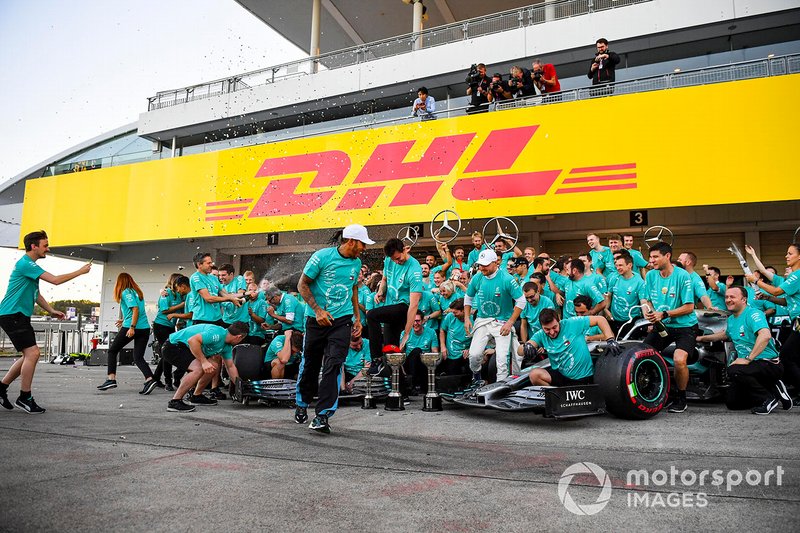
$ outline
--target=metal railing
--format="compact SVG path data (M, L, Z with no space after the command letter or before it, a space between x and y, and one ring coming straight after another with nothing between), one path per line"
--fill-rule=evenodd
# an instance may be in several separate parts
M95 336L95 331L82 326L80 330L76 321L66 321L44 319L31 321L34 330L36 341L40 349L43 360L47 362L53 361L56 357L68 355L72 353L88 353L91 346L91 338ZM0 353L9 354L18 353L4 331L0 330Z
M495 103L495 110L502 110L595 98L601 96L628 94L741 80L761 78L780 75L800 73L800 54L734 63L729 65L708 67L597 86L570 90L549 94L526 97Z
M148 98L148 111L169 107L274 82L278 80L312 74L319 69L331 70L411 52L419 48L429 48L492 34L586 14L648 2L653 0L563 0L549 3L544 3L493 14L443 26L378 41L245 73L231 77L172 90L158 92L155 96Z

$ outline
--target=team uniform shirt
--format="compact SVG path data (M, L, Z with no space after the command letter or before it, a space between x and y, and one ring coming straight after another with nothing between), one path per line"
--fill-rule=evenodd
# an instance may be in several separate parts
M447 353L448 351L447 359L457 359L462 358L464 350L469 348L471 337L468 337L466 331L463 320L459 320L454 314L450 313L444 317L441 325L441 329L445 334Z
M495 318L501 321L509 321L515 306L515 300L522 298L523 294L521 289L514 278L506 271L498 269L491 279L479 272L474 276L467 287L467 296L474 299L472 304L476 306L478 318Z
M272 340L265 353L264 362L269 363L274 360L277 359L279 351L283 349L287 338L283 335L278 335ZM295 354L291 354L287 363L288 364L293 364L300 361L301 357L300 353Z
M500 265L502 269L506 269L507 264L508 260L512 260L516 258L515 252L512 250L508 250L510 251L503 252L501 259Z
M591 297L593 307L604 300L604 295L595 279L603 277L594 275L590 276L584 275L581 279L574 281L568 277L554 273L550 276L557 276L553 281L559 289L564 292L564 299L563 314L564 318L570 318L575 317L574 300L577 296L583 295Z
M10 277L7 291L0 305L0 315L9 315L20 313L29 317L33 314L34 305L39 295L39 278L45 271L25 253L16 263Z
M591 326L586 332L585 337L589 337L598 335L602 335L602 330L598 327L600 326Z
M201 351L207 358L216 355L220 355L227 360L232 360L232 346L225 343L227 331L224 327L211 324L198 324L183 329L169 335L169 342L172 344L183 344L189 347L189 339L198 334L201 335L202 346Z
M237 306L231 302L225 302L220 305L223 313L222 320L230 325L236 321L249 322L249 301L245 300L241 306ZM225 291L232 294L236 294L242 291L246 291L247 285L243 276L235 276L229 283L221 286Z
M428 281L425 281L423 277L423 279L422 284L425 290L431 291L432 290L436 287L435 283L433 279L433 275L429 276Z
M610 272L615 272L613 254L610 248L606 247L602 247L599 251L592 249L589 253L592 264L592 270L595 274L601 267L603 270L603 275L607 275Z
M190 276L190 285L191 291L194 296L193 321L203 320L202 321L214 322L222 319L222 311L219 303L207 303L198 292L206 288L211 296L218 296L222 287L217 277L210 274L204 274L198 271Z
M703 296L707 295L707 289L702 279L697 272L691 272L689 274L691 281L694 294L695 302L699 302Z
M539 315L543 309L555 309L555 306L552 300L543 295L540 295L537 305L532 305L528 301L525 308L521 314L521 318L527 320L528 338L532 338L535 333L541 330Z
M717 281L717 291L711 288L710 283L706 293L711 301L712 306L719 309L725 309L725 296L727 288L725 284L718 280Z
M365 363L371 363L371 358L368 339L362 339L362 348L358 351L354 350L352 347L348 348L348 353L343 366L346 373L355 376L364 368Z
M154 320L153 323L168 327L174 327L178 319L168 320L166 311L170 308L184 302L185 298L184 296L168 288L165 295L159 297L158 304L158 311Z
M675 267L671 275L666 278L662 277L660 271L652 270L647 273L645 280L647 294L656 311L662 311L673 310L686 304L695 304L694 291L689 274L683 269ZM690 312L689 314L677 317L665 318L664 323L665 327L691 327L697 325L697 318L695 312Z
M305 331L305 319L304 304L302 304L292 295L288 293L283 293L279 304L273 312L292 321L290 325L281 321L281 330L285 331L289 329L294 329L303 332ZM352 309L352 301L351 306Z
M381 307L386 305L385 301L376 303L375 298L376 292L371 292L370 295L369 299L368 299L366 308L368 312L369 311L375 308Z
M422 282L422 276L420 264L415 258L409 256L405 263L401 265L396 263L387 257L384 261L384 274L387 284L387 292L385 296L386 305L391 305L403 303L410 305L410 292L422 293L424 289Z
M408 338L408 341L405 346L405 353L408 354L415 348L419 348L423 353L430 352L432 348L439 348L439 341L436 332L432 330L423 328L421 334L418 334L412 329ZM402 332L400 340L401 345L406 332Z
M517 281L521 288L522 287L523 287L525 283L529 282L535 270L529 269L525 276L521 276L515 273L513 276Z
M757 337L758 331L765 328L769 331L769 326L763 312L748 305L737 318L734 314L728 316L726 332L733 344L736 350L738 358L745 358L750 355ZM769 342L762 352L754 360L769 359L776 359L779 355L774 343L774 339L770 338Z
M458 263L454 258L452 265L448 268L447 273L448 280L452 275L455 270L464 271L469 271L471 264L468 260L463 261Z
M422 295L419 302L418 310L425 316L427 316L433 313L441 310L439 304L438 295L435 295L429 291L423 291ZM423 326L427 329L437 330L439 326L439 319L428 319Z
M647 294L645 283L641 277L634 274L630 279L625 279L621 274L609 281L609 291L611 295L611 305L610 310L613 320L626 323L629 319L629 313L633 318L642 317L642 312L640 308L634 309L631 313L631 308L640 305L642 299L647 300Z
M795 270L780 283L779 288L784 291L787 304L788 313L792 321L800 315L800 270Z
M775 317L772 318L777 322L781 321L785 318L789 318L789 311L787 306L780 305L774 303L776 311ZM771 282L773 286L778 287L785 281L785 277L774 274ZM781 297L785 298L785 294Z
M146 314L144 301L133 288L129 288L122 291L120 304L123 317L122 328L128 328L132 327L133 309L138 307L138 316L136 324L133 325L134 329L149 329L150 325Z
M474 248L468 253L467 264L471 265L475 264L478 259L479 255L481 251L488 248L484 242L478 250Z
M441 294L436 295L438 299L438 304L440 309L442 310L443 314L449 314L449 307L452 302L460 298L463 298L465 294L462 290L456 288L453 292L450 297L445 297Z
M347 258L341 255L336 247L332 247L315 252L304 267L303 273L314 282L310 284L310 290L319 307L327 311L334 319L354 314L352 298L352 291L357 282L362 263L359 258ZM306 303L305 316L309 318L315 317L314 311Z
M193 319L194 313L193 309L196 296L194 293L191 292L186 295L185 300L184 313L192 312L192 318L186 319L186 327L192 326L194 321Z
M648 266L649 262L645 259L640 251L635 249L627 249L631 256L633 261L633 266L637 273L640 273L640 269L644 268Z
M373 296L371 292L367 286L363 285L357 288L358 296L358 301L360 306L363 306L364 310L362 313L368 311L368 300Z
M551 339L542 329L533 336L532 340L536 345L545 349L553 369L557 370L568 379L579 380L593 375L593 365L585 338L590 327L590 317L573 317L561 321L559 334L555 339Z
M758 310L765 314L765 317L767 311L771 309L776 309L777 305L773 303L766 300L756 298L756 291L749 285L745 287L748 297L748 306ZM767 320L769 321L769 317Z
M275 323L274 319L267 314L267 304L265 300L259 300L257 299L249 303L249 309L256 315L262 318L264 318L267 325L271 325ZM248 335L258 337L264 339L266 336L265 331L261 328L261 324L252 319L248 313L248 322L249 328Z

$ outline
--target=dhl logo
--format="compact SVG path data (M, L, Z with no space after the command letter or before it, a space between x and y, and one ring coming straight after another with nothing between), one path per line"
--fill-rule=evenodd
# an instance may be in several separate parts
M377 145L335 207L335 212L372 208L383 194L389 182L404 181L389 203L388 207L419 206L428 205L453 171L477 133L435 137L418 161L405 161L417 141L401 141ZM313 153L265 159L254 177L270 179L261 196L253 203L253 198L208 202L206 206L206 221L308 214L316 211L330 202L353 169L349 155L340 149ZM510 172L540 126L535 125L491 131L450 189L453 199L463 201L497 200L547 195L562 174L563 169ZM631 189L636 189L636 163L623 163L570 169L567 177L561 180L554 194L582 193ZM303 173L315 173L307 192L299 192ZM426 181L411 181L427 177Z

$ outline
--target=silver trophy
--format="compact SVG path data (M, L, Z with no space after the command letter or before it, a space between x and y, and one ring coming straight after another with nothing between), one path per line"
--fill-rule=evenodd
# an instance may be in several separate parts
M431 235L434 240L441 244L446 244L457 238L462 226L462 222L460 217L454 210L443 210L434 216L431 223Z
M442 399L435 389L435 370L441 361L441 354L433 352L421 354L420 358L422 362L427 368L427 374L428 388L426 395L424 396L423 411L430 412L442 411Z
M518 227L514 221L506 217L495 217L486 222L483 228L484 239L487 245L493 250L497 241L502 239L509 243L509 247L512 251L517 243L519 236L519 231ZM491 240L487 237L491 235L495 235Z
M392 411L401 411L405 409L400 391L400 368L403 364L405 360L405 354L398 352L384 354L386 361L392 369L391 387L391 391L386 399L385 410Z
M745 275L753 275L752 271L735 243L731 240L731 245L728 249L737 259L741 266ZM748 283L752 287L756 294L760 293L760 289L758 287L756 283Z
M364 373L366 382L366 392L364 397L362 400L362 409L376 409L377 406L375 398L372 395L372 375L369 371L366 365L366 358L365 355L362 359L362 372Z

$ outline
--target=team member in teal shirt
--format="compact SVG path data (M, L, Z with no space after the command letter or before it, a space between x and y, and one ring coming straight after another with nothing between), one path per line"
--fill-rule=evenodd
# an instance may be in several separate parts
M605 298L603 293L593 278L584 273L586 267L583 261L579 259L574 259L568 264L569 272L569 277L564 276L554 272L551 272L550 276L564 300L563 311L563 318L570 318L575 316L573 300L578 296L583 295L589 296L592 299L594 306L591 311L592 314L597 314L601 312L605 306Z
M467 360L469 356L469 350L470 338L467 334L464 323L464 298L458 298L449 304L449 310L444 319L439 334L439 343L442 355L442 361L437 368L437 373L448 375L459 375L468 373Z
M241 300L238 295L229 293L223 289L217 277L211 274L213 266L213 261L210 254L201 252L196 254L193 260L197 270L190 278L190 288L193 295L194 305L192 309L193 315L192 319L194 324L209 323L224 326L222 319L222 312L220 304L224 302L230 302L237 307L241 305Z
M375 295L376 302L386 302L382 307L375 308L368 312L367 317L372 365L376 371L382 364L382 353L384 338L388 344L399 344L403 348L399 339L403 332L407 339L424 290L421 267L418 261L410 255L410 249L399 239L393 238L388 240L384 246L384 276ZM381 330L382 324L385 330Z
M352 395L354 381L360 378L364 375L365 368L369 366L371 361L369 347L369 341L360 336L356 337L351 336L350 344L346 360L343 365L344 371L342 377L342 382L341 389Z
M292 331L304 332L305 326L305 314L304 307L293 295L284 292L275 286L271 286L265 292L266 300L269 305L267 311L269 316L280 323L283 332Z
M170 277L165 290L159 298L158 303L158 310L153 321L153 333L161 348L163 347L171 333L175 332L176 326L176 318L169 319L169 315L183 310L185 297L190 291L189 278L179 273L173 273ZM160 357L152 378L156 379L157 386L162 387L172 392L177 384L173 382L172 366L166 362L163 357ZM159 382L163 374L165 383Z
M441 315L441 311L439 303L439 297L427 290L422 292L418 309L423 314L424 325L425 329L429 329L435 332L439 329L439 318Z
M407 338L405 333L401 334L401 346L404 346L406 357L404 365L412 380L412 386L424 391L427 384L427 368L422 362L420 358L423 353L435 352L439 353L439 341L436 331L424 327L423 323L424 319L422 313L418 311L415 315L412 329Z
M23 239L25 254L17 261L11 274L6 293L0 305L0 324L16 350L23 354L11 366L0 382L0 405L8 410L13 409L14 405L30 414L44 413L45 409L39 406L34 400L31 393L33 376L40 357L40 352L30 318L36 302L47 313L59 319L65 318L65 314L54 309L39 292L39 280L58 285L89 272L91 265L87 263L74 272L56 276L45 271L35 262L45 257L49 251L49 241L45 231L37 231L25 235ZM21 385L19 397L13 405L7 395L8 386L21 375Z
M800 390L800 245L794 243L789 246L785 257L787 266L791 272L778 286L771 285L753 275L748 275L747 280L751 283L756 283L759 288L770 295L770 301L779 305L783 305L787 307L792 326L792 332L782 345L780 351L780 359L784 367L784 379L797 390Z
M640 308L641 302L647 299L645 284L641 277L633 273L633 261L631 255L625 252L620 252L615 262L616 277L609 277L608 292L606 293L607 315L610 315L612 331L616 334L620 332L620 328L626 323L633 319L622 333L623 337L633 326L635 319L643 316Z
M343 229L341 245L316 251L306 264L298 284L298 291L306 304L305 341L297 386L295 420L299 424L308 420L307 407L317 395L316 416L308 428L323 433L330 433L329 417L334 414L338 406L338 397L341 367L346 359L351 335L360 336L362 330L357 291L358 275L362 265L359 257L367 246L375 243L368 236L366 227L356 224L351 224ZM377 329L380 336L380 325Z
M598 236L593 233L587 234L587 242L590 248L591 267L593 272L605 276L614 271L613 267L614 263L613 254L610 248L602 245Z
M706 309L712 309L712 304L710 298L707 293L707 288L700 277L695 270L697 260L697 256L692 252L684 252L679 257L679 262L690 276L695 298L695 302L701 302Z
M521 342L525 342L541 329L539 315L543 309L555 309L555 304L547 297L542 294L538 281L530 281L521 286L526 300L526 306L521 315Z
M726 304L725 301L726 285L720 281L721 271L718 267L704 265L705 275L708 286L706 293L709 298L713 308L724 309Z
M726 404L731 410L752 408L753 414L768 414L780 404L787 410L792 408L792 400L780 379L783 373L783 368L765 317L761 311L748 305L747 292L741 287L735 286L728 289L725 300L727 309L732 313L727 319L726 330L711 335L699 336L698 341L718 341L729 339L734 345L737 357L728 368L730 386L726 391Z
M136 365L145 377L145 381L140 394L149 395L157 384L150 367L144 359L144 355L150 335L150 325L146 314L143 294L140 288L128 273L123 272L118 275L114 290L114 298L120 305L122 317L115 323L120 329L109 346L107 368L108 376L106 381L96 388L100 390L108 390L117 387L116 376L116 370L118 354L130 341L134 341L133 357Z
M684 412L687 408L685 391L688 384L689 374L687 363L688 354L694 350L697 325L697 318L694 310L695 294L689 274L683 268L675 267L671 264L672 246L660 241L650 248L650 262L653 267L647 274L645 279L647 300L642 302L648 306L644 315L651 323L661 322L665 327L667 335L662 337L655 327L643 341L660 352L674 341L676 346L673 358L675 366L676 395L668 410L674 413Z
M295 331L288 341L286 336L280 335L276 336L271 342L265 354L264 363L270 365L271 369L271 377L274 379L283 379L285 376L285 370L287 366L292 365L299 362L302 356L303 342L303 334Z
M482 233L478 231L474 231L471 236L472 243L474 248L469 252L467 262L471 266L475 264L481 251L482 251L488 248L484 242Z
M591 383L594 371L585 336L590 327L598 326L608 341L608 353L613 356L621 351L619 345L615 342L606 318L600 316L574 317L560 321L555 310L545 308L540 315L542 328L527 343L536 350L546 353L550 362L550 368L536 368L529 373L529 379L533 385L544 386L558 386L581 385ZM521 353L525 351L524 344L520 349Z
M217 405L217 400L203 396L202 392L209 383L214 375L218 375L220 365L224 363L232 384L239 376L238 371L233 361L232 347L240 343L248 333L247 323L237 322L226 328L210 324L200 324L191 326L171 334L163 349L163 355L167 361L181 372L189 372L182 378L173 398L168 402L167 411L174 412L189 412L194 410L196 405ZM193 388L193 393L190 397L188 404L183 401L184 396Z
M219 267L219 279L221 286L227 293L236 295L240 298L241 305L237 306L230 302L221 303L222 319L226 326L238 321L249 322L249 312L248 305L249 299L244 297L247 290L247 284L244 277L235 275L235 267L230 264L224 264Z
M634 271L640 274L643 279L646 274L646 269L649 264L648 260L643 257L642 253L638 250L633 248L634 240L633 235L623 235L623 243L624 249L630 253L633 260Z

